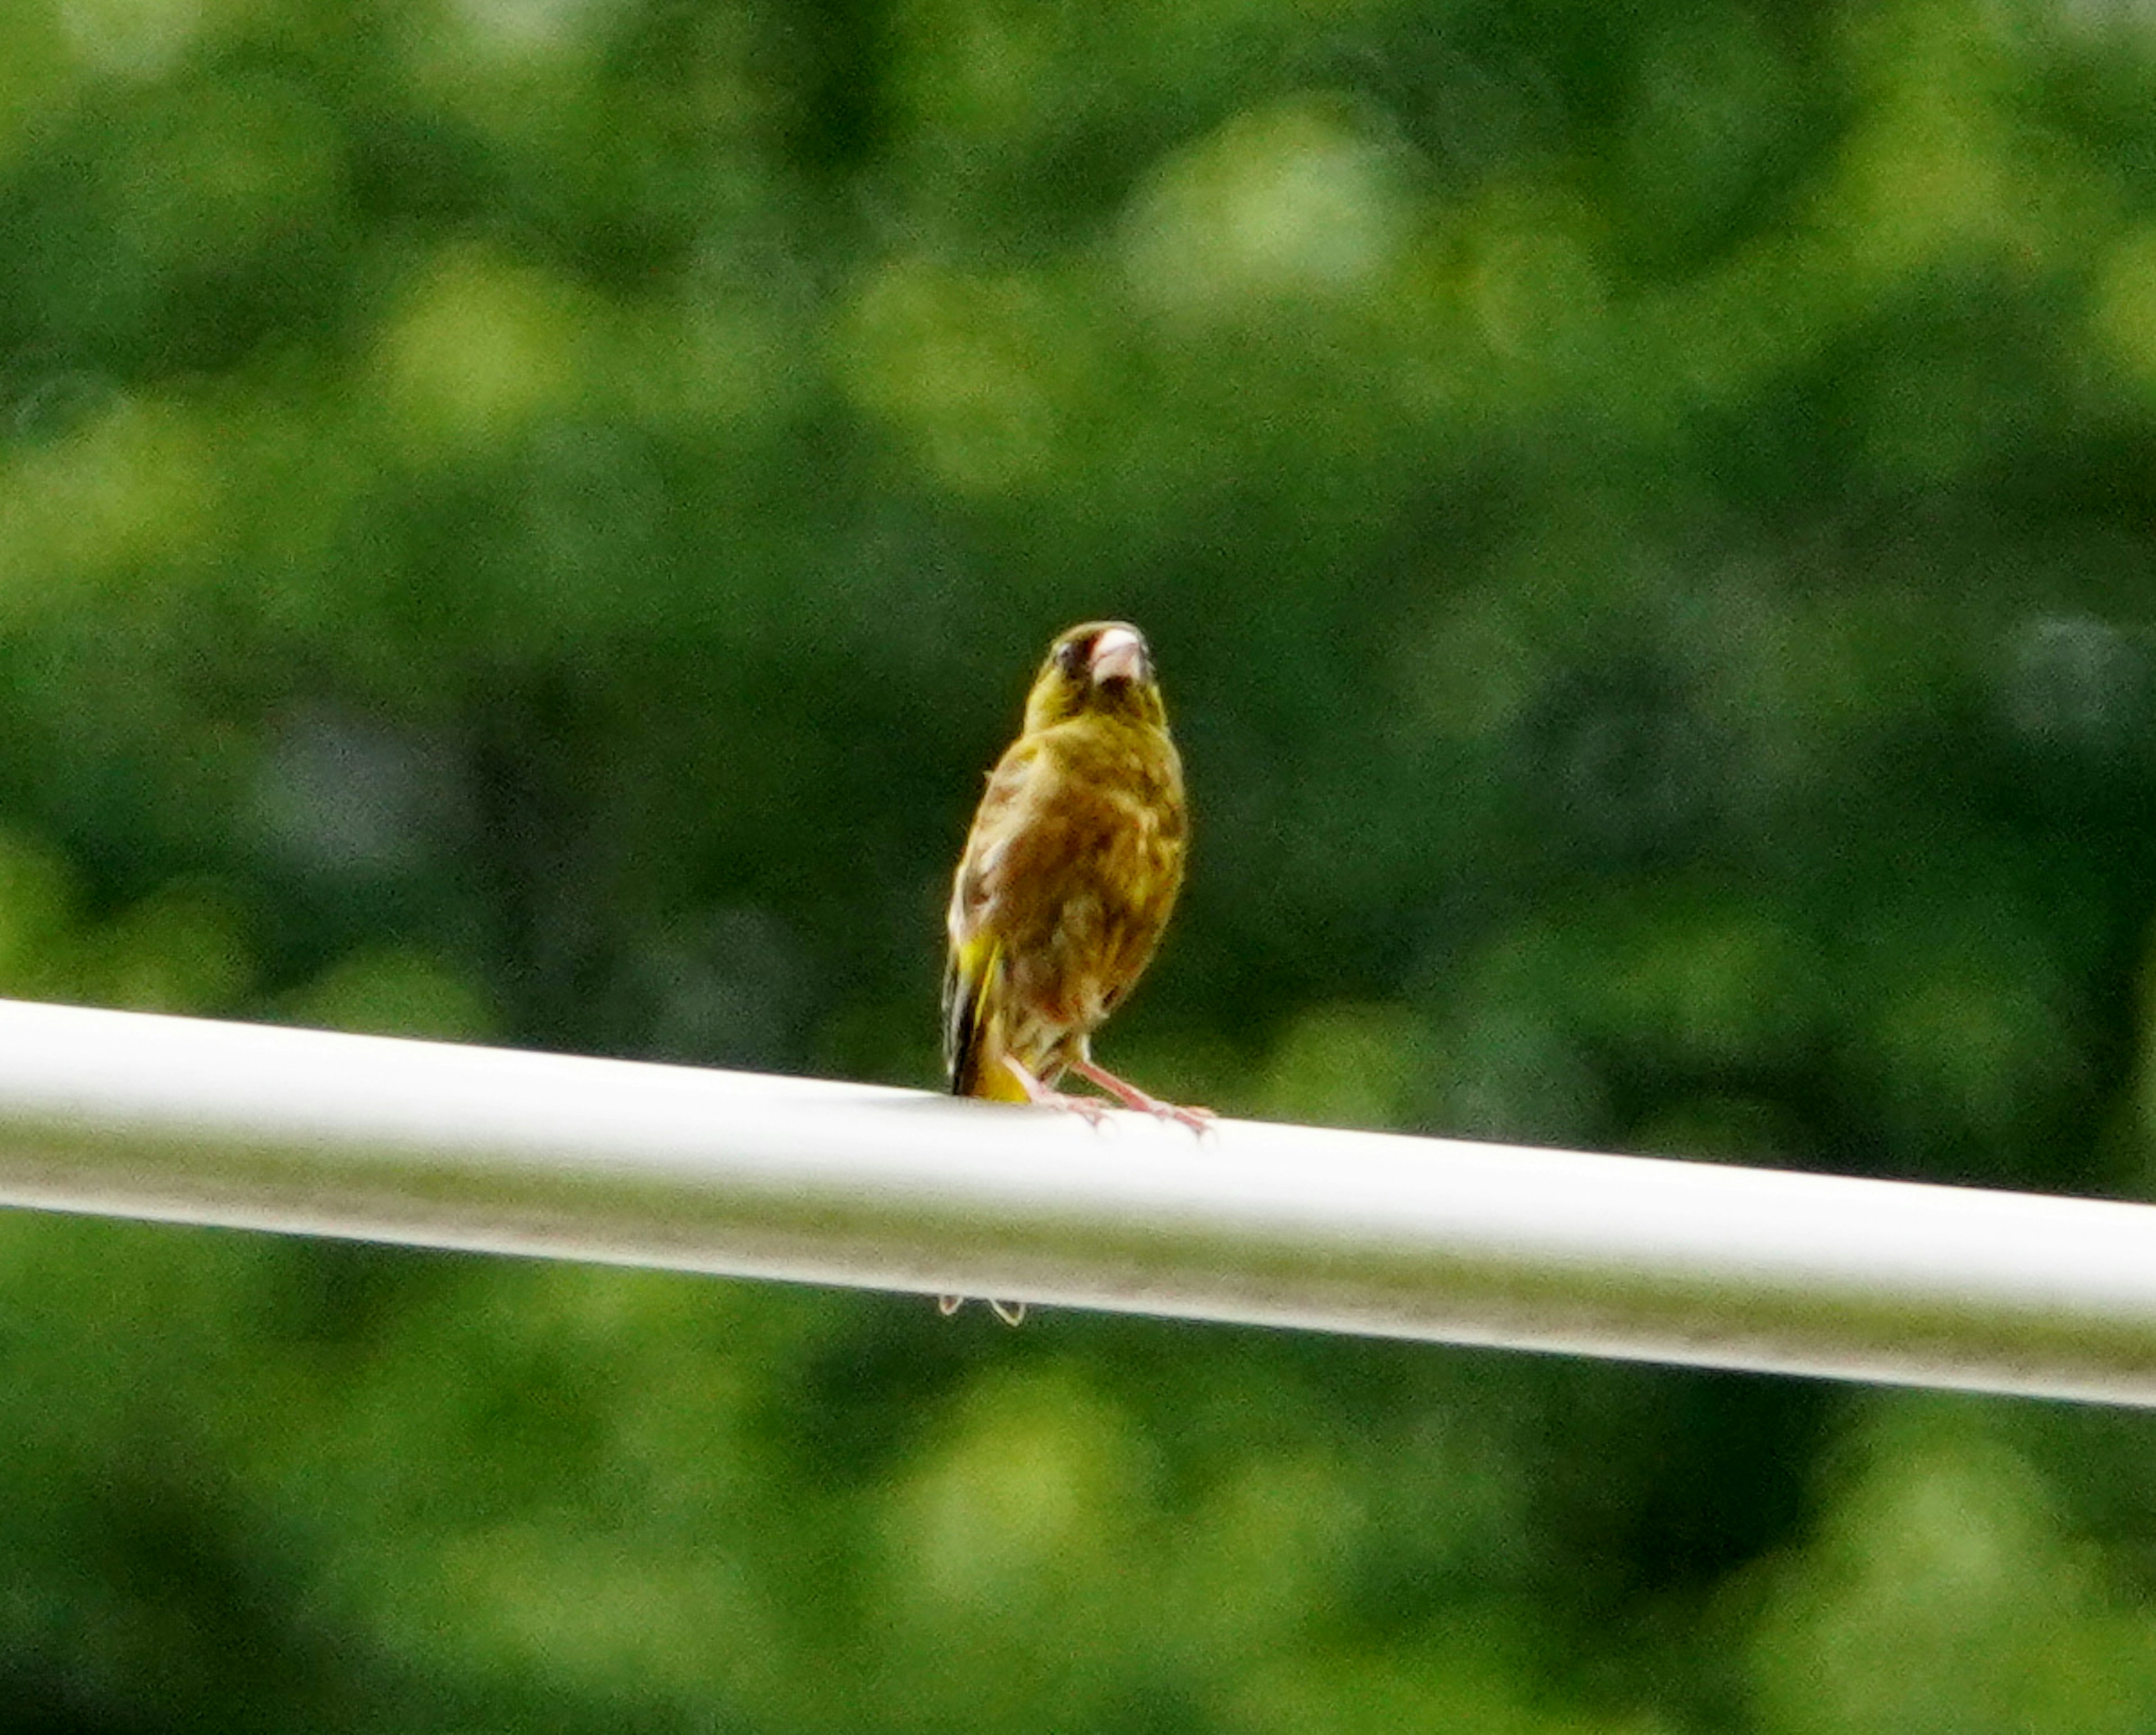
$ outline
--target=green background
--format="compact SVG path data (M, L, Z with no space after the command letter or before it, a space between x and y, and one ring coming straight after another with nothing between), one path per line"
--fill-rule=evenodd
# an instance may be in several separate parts
M1194 875L1168 947L1101 1055L1152 1089L1233 1113L2131 1196L2149 1191L2156 1094L2146 967L2156 870L2156 23L2114 0L1796 5L1245 0L9 0L0 10L0 993L928 1084L943 891L972 802L1052 632L1110 613L1149 632L1193 777ZM49 1735L263 1730L1578 1735L2127 1735L2156 1715L2156 1432L2136 1415L1050 1313L1017 1333L921 1301L14 1216L0 1216L0 1727Z

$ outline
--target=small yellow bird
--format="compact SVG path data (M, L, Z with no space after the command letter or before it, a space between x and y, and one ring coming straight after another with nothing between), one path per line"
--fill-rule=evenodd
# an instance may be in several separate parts
M992 770L957 872L947 919L949 948L944 992L945 1057L952 1094L1068 1108L1098 1122L1106 1105L1056 1088L1065 1071L1074 1072L1129 1107L1203 1129L1206 1113L1165 1103L1096 1064L1089 1039L1137 981L1152 958L1182 885L1187 831L1183 775L1147 643L1131 624L1096 621L1070 628L1054 642L1028 696L1022 732ZM999 1316L1016 1324L1024 1307L991 1303ZM960 1299L942 1298L947 1313Z

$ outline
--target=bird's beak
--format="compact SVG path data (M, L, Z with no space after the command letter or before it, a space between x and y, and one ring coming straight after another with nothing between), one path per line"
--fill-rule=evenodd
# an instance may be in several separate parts
M1146 656L1144 642L1137 632L1127 627L1113 627L1101 633L1094 644L1090 663L1090 673L1096 685L1112 680L1137 681L1144 677Z

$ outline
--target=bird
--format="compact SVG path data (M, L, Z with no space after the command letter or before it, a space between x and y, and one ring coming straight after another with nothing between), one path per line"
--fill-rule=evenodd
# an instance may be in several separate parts
M1070 627L1054 640L1028 693L1021 732L990 772L956 873L947 919L948 949L942 998L947 1087L953 1095L1067 1108L1098 1124L1108 1105L1057 1088L1071 1072L1126 1106L1204 1130L1209 1113L1165 1103L1101 1067L1091 1055L1091 1037L1133 987L1152 960L1183 883L1188 827L1182 761L1170 734L1152 656L1142 633L1127 622L1096 620ZM990 1303L1009 1324L1023 1318L1023 1305ZM948 1314L961 1301L947 1295L940 1303Z

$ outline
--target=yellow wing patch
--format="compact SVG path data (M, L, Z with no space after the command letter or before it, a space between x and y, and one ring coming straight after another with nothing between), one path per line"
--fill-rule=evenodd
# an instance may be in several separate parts
M1001 1063L1004 1048L997 1008L1003 976L1002 944L983 930L952 949L945 981L945 1051L950 1090L954 1093L992 1100L1024 1102L1026 1095L1010 1070Z

